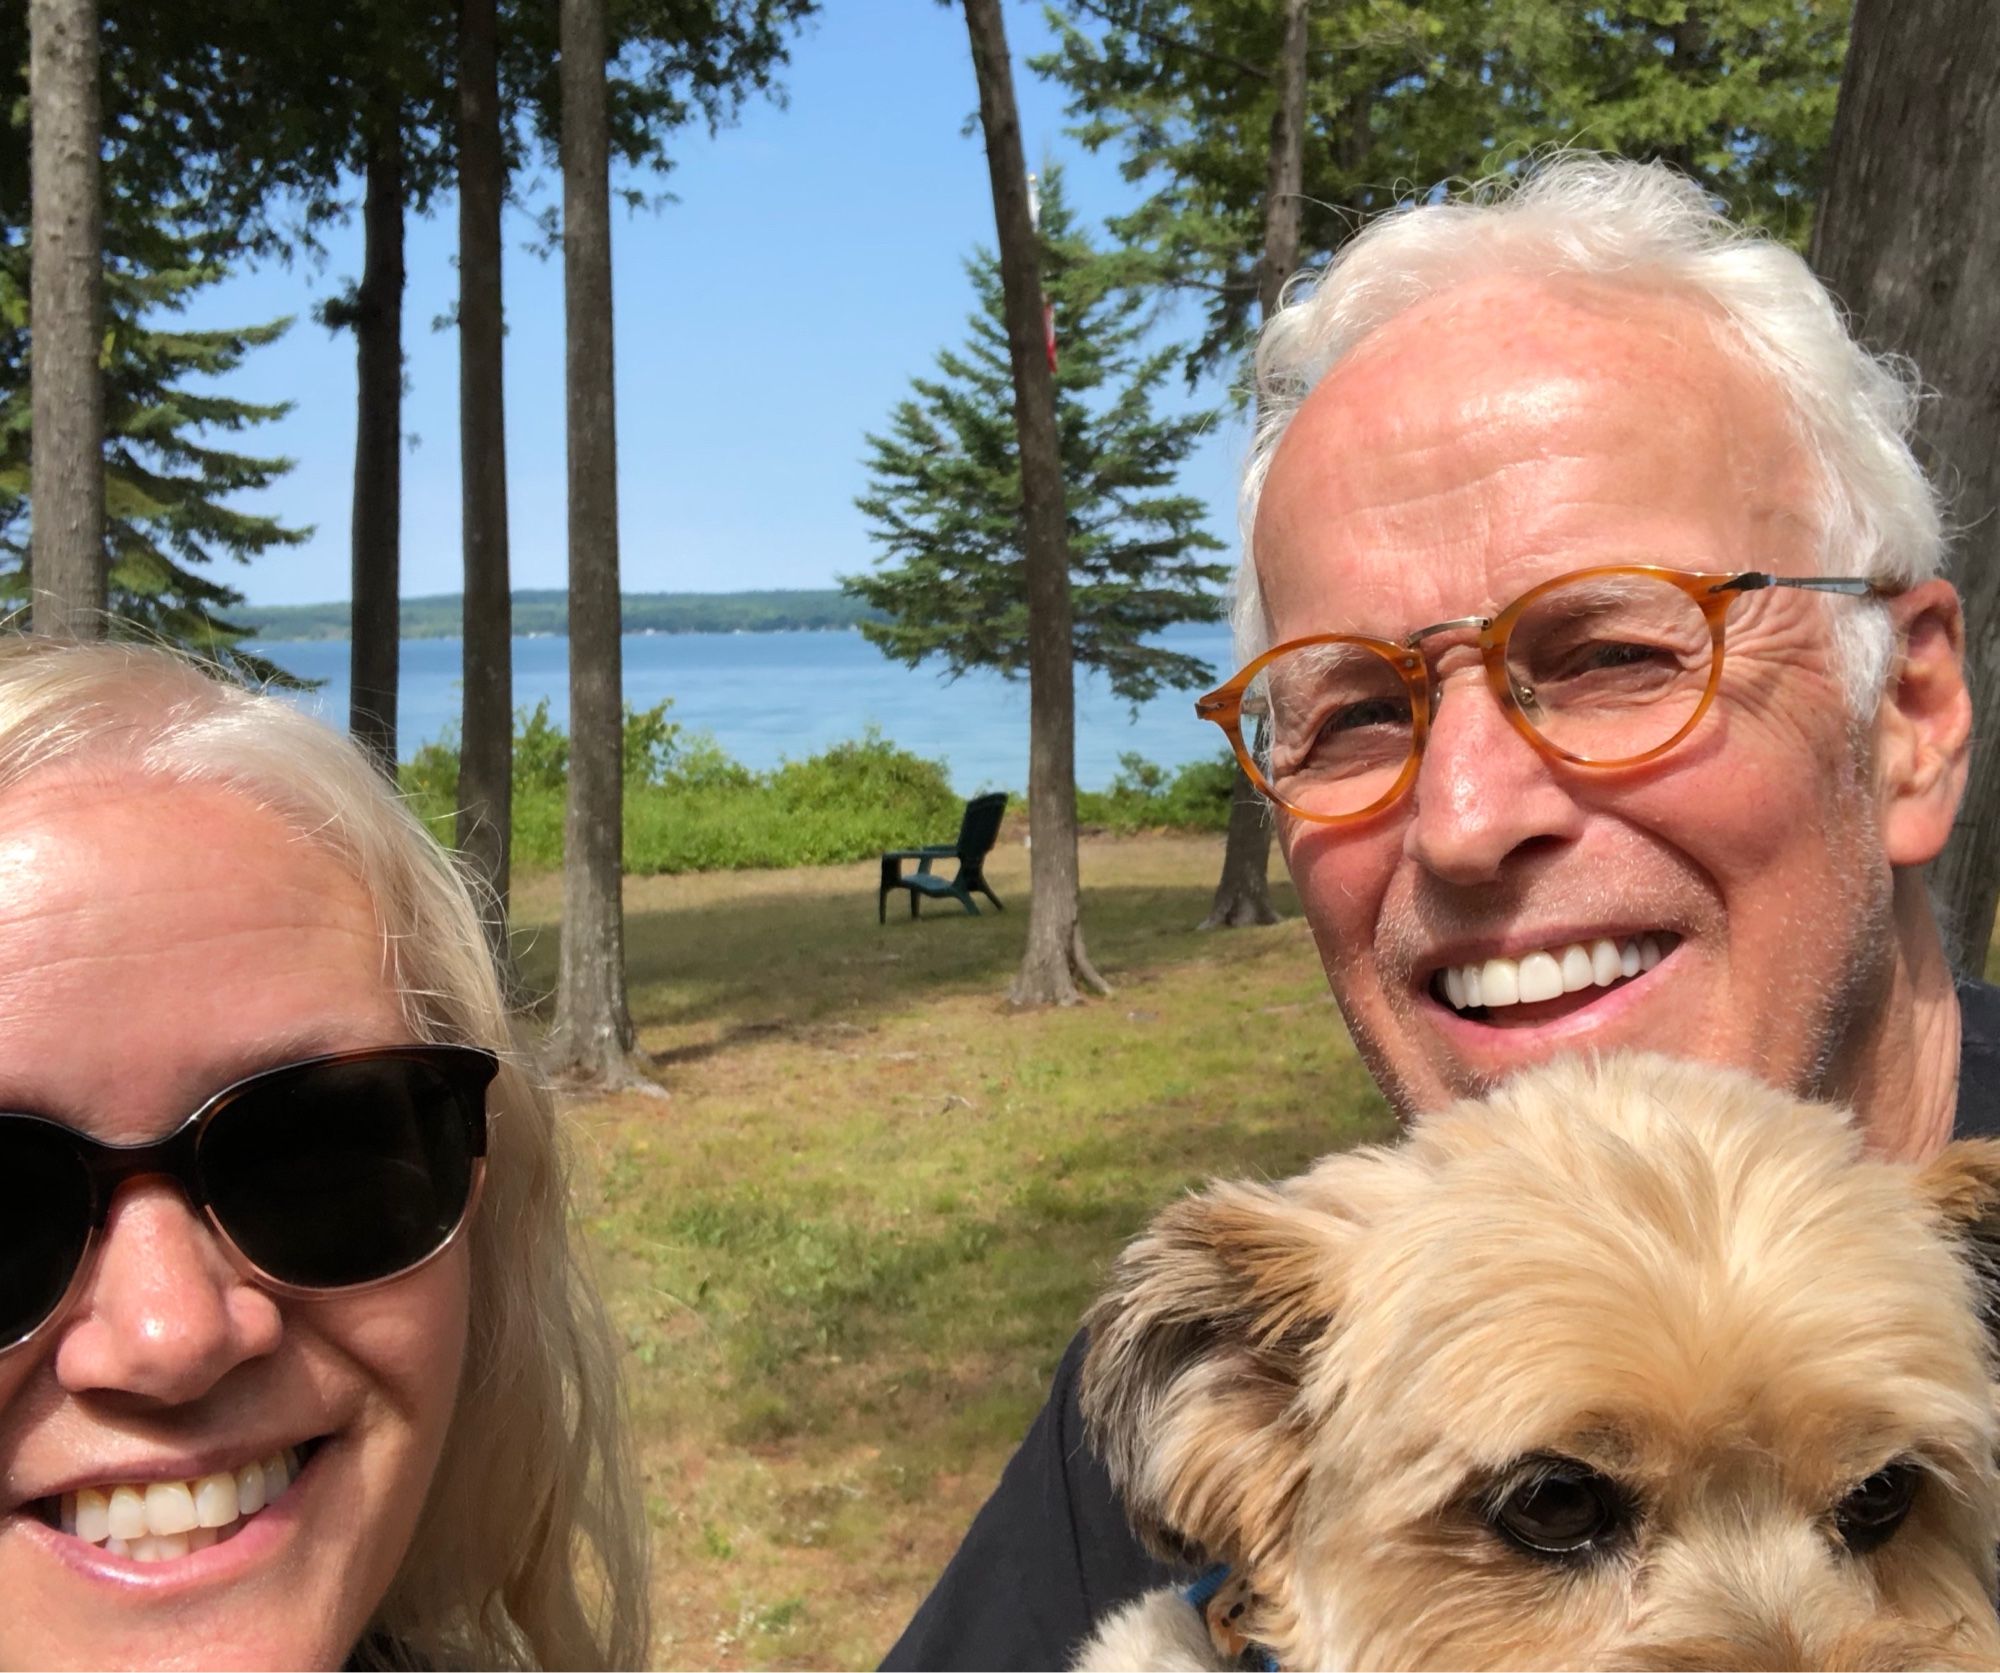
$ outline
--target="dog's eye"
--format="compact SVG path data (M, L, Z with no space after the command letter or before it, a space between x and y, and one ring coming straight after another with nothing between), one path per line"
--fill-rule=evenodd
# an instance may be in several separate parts
M1493 1502L1488 1513L1491 1524L1506 1539L1533 1554L1554 1558L1582 1557L1623 1530L1629 1515L1626 1497L1612 1481L1585 1465L1571 1460L1554 1460L1508 1486Z
M1908 1462L1896 1462L1885 1467L1852 1489L1835 1508L1835 1524L1841 1538L1850 1551L1863 1555L1885 1543L1898 1529L1910 1511L1922 1475L1919 1466Z

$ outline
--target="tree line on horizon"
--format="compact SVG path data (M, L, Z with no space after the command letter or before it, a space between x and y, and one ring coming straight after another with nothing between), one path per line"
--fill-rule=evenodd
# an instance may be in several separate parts
M732 592L624 592L620 602L622 633L722 633L851 629L882 618L866 603L839 588L820 589L761 589ZM351 609L347 600L299 605L242 606L233 612L239 624L271 640L345 640L351 636ZM401 597L398 633L402 640L458 636L463 630L464 596L461 592ZM562 589L513 589L509 606L514 635L567 634L567 592Z
M1196 684L1214 674L1151 637L1173 621L1214 619L1225 565L1176 477L1203 413L1161 416L1154 399L1176 375L1192 391L1239 385L1250 340L1291 274L1324 261L1405 182L1502 173L1562 139L1674 164L1748 220L1808 251L1877 347L1913 353L1941 393L1925 413L1924 444L1955 477L1976 702L2000 708L2000 565L1973 560L1994 538L2000 460L1989 390L2000 345L1988 284L2000 243L1999 43L1969 0L1647 0L1597 9L1539 0L1068 0L1048 7L1058 41L1029 67L1064 88L1074 144L1115 154L1136 206L1091 230L1067 206L1059 164L1028 180L1000 0L961 0L995 207L996 248L972 252L970 330L865 440L876 567L843 583L885 655L1029 679L1033 898L1017 1003L1067 1002L1100 981L1084 946L1076 873L1073 670L1082 662L1128 693ZM261 0L33 0L0 16L0 78L15 77L0 169L0 584L31 605L35 627L88 635L122 619L255 671L248 613L212 568L303 537L231 506L286 463L212 444L281 411L190 393L283 327L177 334L172 310L233 259L314 252L329 222L358 212L365 242L359 281L320 316L356 341L351 728L390 770L395 764L404 227L457 193L466 677L457 837L504 910L509 872L512 594L508 584L499 253L501 207L538 161L562 179L543 231L565 262L572 743L556 1064L608 1084L643 1080L625 1002L619 886L621 696L609 244L610 159L664 170L673 136L770 90L816 0L361 0L326 14ZM1981 733L1962 828L1940 869L1951 927L1976 968L2000 887L2000 730ZM1269 818L1241 779L1209 925L1268 922ZM1922 147L1903 131L1913 109L1930 112Z

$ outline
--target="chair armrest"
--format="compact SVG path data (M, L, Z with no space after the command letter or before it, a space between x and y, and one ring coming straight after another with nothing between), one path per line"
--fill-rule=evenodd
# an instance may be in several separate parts
M886 851L881 854L881 859L918 859L948 857L956 854L957 849L955 845L933 845L920 848Z

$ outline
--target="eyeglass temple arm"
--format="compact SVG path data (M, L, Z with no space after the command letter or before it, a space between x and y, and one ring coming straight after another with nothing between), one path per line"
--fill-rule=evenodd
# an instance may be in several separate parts
M1891 596L1903 590L1900 584L1867 577L1782 577L1767 573L1751 572L1732 577L1710 589L1711 594L1727 592L1750 592L1775 587L1817 591L1852 596Z

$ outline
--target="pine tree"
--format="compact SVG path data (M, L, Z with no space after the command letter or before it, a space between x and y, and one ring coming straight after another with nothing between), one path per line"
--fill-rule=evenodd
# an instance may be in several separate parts
M1364 217L1443 179L1476 177L1515 168L1532 150L1560 143L1671 162L1723 199L1737 218L1768 227L1803 249L1828 141L1847 34L1849 0L1640 0L1589 8L1566 0L1317 0L1309 7L1300 257L1307 266L1325 263ZM1031 63L1070 94L1075 136L1092 149L1113 147L1144 201L1112 225L1121 242L1153 252L1163 281L1188 287L1205 299L1206 329L1189 351L1189 376L1236 367L1254 323L1266 230L1267 160L1282 80L1284 0L1063 0L1056 49Z
M243 645L251 632L227 619L243 595L210 572L223 557L244 563L266 551L300 543L310 534L232 503L237 496L266 488L292 468L289 459L240 453L217 441L283 416L289 405L248 403L204 386L286 331L289 319L236 330L189 330L171 323L201 288L220 279L222 270L185 238L163 226L114 225L104 271L105 326L102 371L105 418L104 471L112 631L170 642L260 680L297 684L290 675ZM0 599L14 606L26 601L31 417L28 375L28 241L13 236L0 241Z
M1202 527L1205 502L1173 490L1178 469L1215 415L1204 411L1165 418L1154 409L1155 395L1173 373L1178 351L1145 344L1154 304L1131 280L1130 259L1092 247L1065 201L1060 170L1051 168L1042 184L1041 233L1057 351L1057 416L1068 516L1075 659L1105 673L1115 694L1136 704L1167 688L1197 687L1217 674L1200 660L1147 641L1161 629L1179 622L1218 619L1226 565L1204 559L1223 544ZM857 501L883 554L874 573L843 578L842 585L888 617L861 627L886 655L911 666L935 658L955 677L977 667L1020 678L1028 668L1029 640L1022 492L999 264L983 247L966 265L978 300L965 346L939 352L936 376L912 379L913 394L894 408L887 434L867 436L870 492Z

